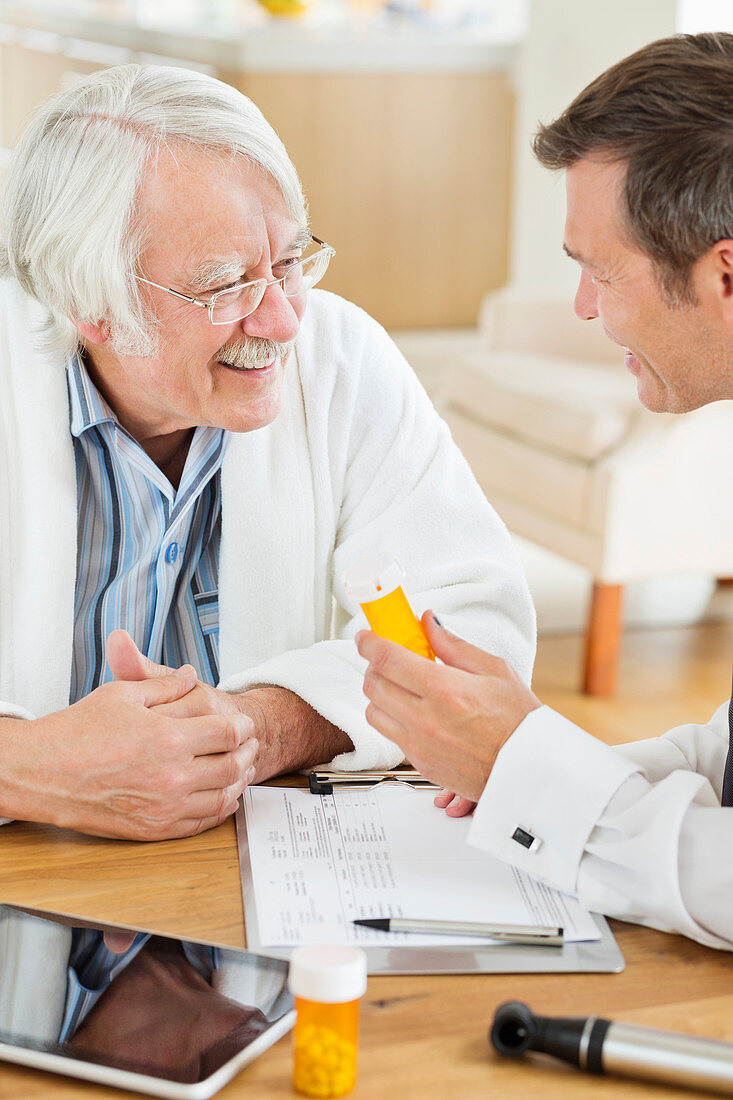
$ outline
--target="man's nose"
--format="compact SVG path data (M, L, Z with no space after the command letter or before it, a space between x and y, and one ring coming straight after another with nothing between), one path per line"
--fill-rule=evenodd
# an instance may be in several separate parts
M598 317L597 291L591 279L587 273L581 271L579 282L574 301L574 311L579 318L585 320L592 320Z
M242 320L241 324L244 334L268 339L281 343L285 343L295 338L299 330L300 319L291 300L286 297L280 283L273 283L268 286L260 303L254 312Z

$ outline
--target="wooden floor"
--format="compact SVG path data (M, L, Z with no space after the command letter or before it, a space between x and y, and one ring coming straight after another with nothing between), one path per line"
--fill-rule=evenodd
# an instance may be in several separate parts
M627 630L624 635L617 693L614 698L591 698L579 694L582 640L579 636L547 636L540 638L533 682L533 687L539 698L609 744L613 744L659 734L675 725L692 721L706 721L719 704L730 697L733 666L733 621L725 621L690 627Z

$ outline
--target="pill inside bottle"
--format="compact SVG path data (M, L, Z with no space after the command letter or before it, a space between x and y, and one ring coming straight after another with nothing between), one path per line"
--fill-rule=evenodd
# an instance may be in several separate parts
M334 1098L343 1096L352 1090L356 1082L358 1042L359 1000L366 990L366 957L362 949L345 946L315 945L297 949L290 960L289 987L295 996L297 1016L295 1028L293 1086L298 1093L312 1097Z
M407 648L428 659L435 660L435 656L430 646L421 623L413 611L402 586L406 575L397 559L392 554L378 553L360 560L343 572L342 581L349 595L359 602L370 626L374 632Z

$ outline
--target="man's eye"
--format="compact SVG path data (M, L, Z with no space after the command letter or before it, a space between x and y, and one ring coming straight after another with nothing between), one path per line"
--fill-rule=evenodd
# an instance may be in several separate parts
M285 274L290 267L298 264L301 260L300 256L285 259L278 262L273 269L273 275L275 276Z
M241 276L225 284L220 285L205 292L205 296L210 296L225 290L228 290L240 284L244 281Z

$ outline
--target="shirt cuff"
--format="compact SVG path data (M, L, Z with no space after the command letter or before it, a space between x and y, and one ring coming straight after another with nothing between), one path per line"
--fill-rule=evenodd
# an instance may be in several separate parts
M580 862L589 836L611 798L626 779L640 770L639 766L544 705L529 713L501 749L477 807L467 838L468 843L547 882L565 893L575 894Z

